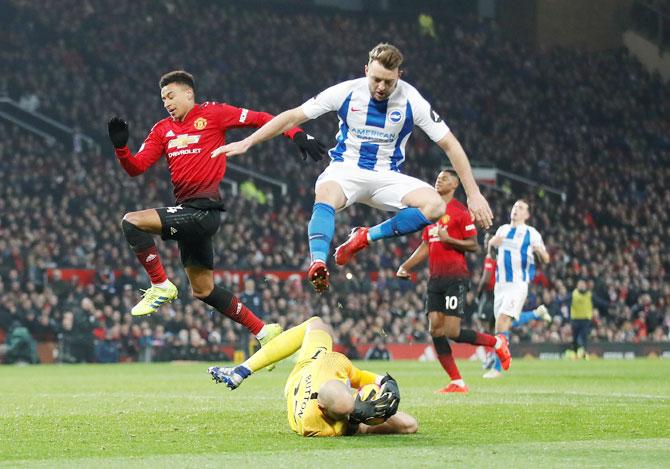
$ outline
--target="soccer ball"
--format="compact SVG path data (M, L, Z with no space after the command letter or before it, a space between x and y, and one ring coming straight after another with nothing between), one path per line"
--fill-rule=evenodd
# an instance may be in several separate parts
M378 397L381 393L381 387L377 384L373 383L362 386L358 389L357 393L360 397L363 400L369 397L371 393L375 392L375 396L373 399ZM371 426L378 425L385 422L386 418L380 417L366 422L366 424Z

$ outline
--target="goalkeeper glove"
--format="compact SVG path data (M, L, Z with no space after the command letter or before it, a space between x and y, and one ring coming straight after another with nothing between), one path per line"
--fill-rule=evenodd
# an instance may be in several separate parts
M108 121L108 131L109 137L115 148L122 148L126 146L129 138L129 133L128 126L127 122L116 116Z
M388 395L388 405L386 414L384 416L385 420L389 418L397 412L400 400L400 394L398 385L396 380L387 373L382 379L380 383L381 387L381 395L383 396Z
M384 418L388 413L390 394L382 394L377 397L376 392L373 391L363 400L360 395L356 396L354 409L349 417L349 421L354 424L364 423L365 424L375 419Z
M315 161L320 161L325 156L325 147L319 140L303 131L295 133L292 141L297 145L301 152L303 161L307 161L307 155Z

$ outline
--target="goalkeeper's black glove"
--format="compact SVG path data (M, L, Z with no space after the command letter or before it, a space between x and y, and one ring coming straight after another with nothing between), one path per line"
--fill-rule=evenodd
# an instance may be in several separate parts
M397 412L400 400L400 394L398 385L396 380L387 373L382 379L380 383L381 387L381 392L382 396L388 396L388 403L387 412L384 416L385 420L389 418Z
M116 116L108 121L108 131L109 137L115 148L122 148L126 146L129 138L129 131L127 122Z
M324 157L326 150L324 145L319 140L303 131L300 131L295 134L292 140L299 148L302 155L303 161L307 161L307 155L315 161L320 161Z
M349 418L349 422L355 424L370 422L372 420L382 418L386 418L391 397L389 393L377 395L375 391L371 391L367 398L363 400L360 395L356 396L354 409Z

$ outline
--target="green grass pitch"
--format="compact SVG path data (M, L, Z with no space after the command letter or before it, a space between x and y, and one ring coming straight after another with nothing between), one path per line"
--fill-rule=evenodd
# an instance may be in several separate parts
M211 382L206 372L207 364L100 365L0 367L0 467L236 467L451 467L670 467L670 360L650 360L573 362L514 360L511 373L502 380L483 380L478 363L460 362L461 370L471 390L469 395L437 395L432 392L447 382L438 364L413 362L359 363L363 368L382 373L387 370L399 380L402 396L401 409L418 417L419 434L408 436L365 436L318 439L301 438L289 432L281 390L291 364L286 362L271 373L262 370L233 392Z

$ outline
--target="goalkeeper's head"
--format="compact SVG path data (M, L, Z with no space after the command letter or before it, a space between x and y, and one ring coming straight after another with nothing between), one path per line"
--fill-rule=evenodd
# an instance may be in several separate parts
M354 409L355 400L351 393L351 389L344 383L334 379L328 381L321 386L318 392L318 406L329 419L336 421L346 420Z
M181 69L164 74L159 81L159 85L161 92L161 98L165 108L173 119L181 122L194 106L195 102L195 88L193 75Z

